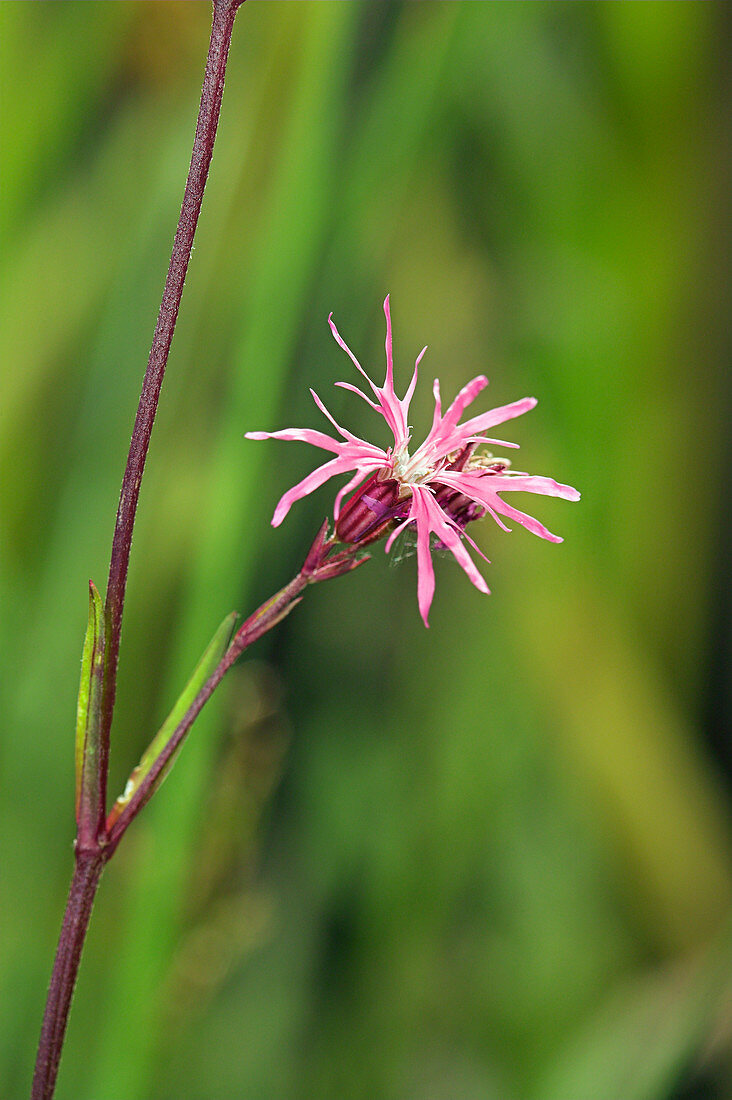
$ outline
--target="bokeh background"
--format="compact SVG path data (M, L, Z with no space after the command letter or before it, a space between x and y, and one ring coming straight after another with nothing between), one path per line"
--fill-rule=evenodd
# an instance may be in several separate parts
M240 665L197 725L169 781L135 826L105 875L86 950L58 1086L58 1100L684 1100L732 1096L730 636L729 353L729 7L703 3L250 3L237 16L219 136L143 488L126 607L110 794L116 795L218 623L230 609L250 610L293 575L333 498L329 488L298 504L279 531L268 526L275 501L319 456L304 445L246 442L245 430L321 424L307 390L313 384L343 423L384 443L382 424L335 380L356 378L325 324L331 309L343 335L377 379L383 369L383 296L391 292L398 380L405 387L416 352L427 342L414 429L428 426L434 375L448 396L479 371L490 375L490 406L535 392L539 408L510 426L525 468L579 486L582 504L531 498L529 509L567 539L562 547L480 524L493 595L481 598L451 560L440 560L430 631L418 619L414 558L390 568L378 546L368 567L318 589ZM3 572L1 1095L26 1096L72 858L74 714L89 576L103 587L122 469L186 174L211 16L205 3L2 3L3 96L2 454Z

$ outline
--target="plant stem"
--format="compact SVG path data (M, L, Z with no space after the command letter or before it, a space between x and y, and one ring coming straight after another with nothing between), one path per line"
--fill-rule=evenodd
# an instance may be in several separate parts
M100 774L102 789L106 791L110 736L115 699L121 627L132 536L140 488L160 393L178 313L216 136L224 85L224 79L235 14L243 0L213 0L213 22L191 161L161 304L144 379L121 489L112 548L105 608L108 626L108 637L100 745ZM102 804L100 829L104 823L105 808Z
M302 594L309 585L333 578L356 568L369 559L354 545L332 555L336 539L327 537L327 523L323 523L300 571L288 584L267 601L242 624L218 665L195 697L138 788L120 812L110 814L106 828L106 837L108 857L112 855L129 825L155 792L163 774L178 750L198 715L228 671L243 652L282 620L302 600Z
M105 823L110 734L114 709L121 626L132 536L141 483L160 392L171 345L216 136L234 18L243 0L213 0L213 19L192 155L163 295L141 393L121 490L112 547L105 610L108 630L100 727L97 788L100 793L96 834L88 822L82 848L77 848L75 866L46 1003L32 1088L32 1100L52 1100L80 958L101 872L112 851L106 841Z
M289 583L263 604L240 627L219 664L194 699L138 789L118 816L110 815L109 824L87 849L77 846L76 863L52 974L41 1033L31 1100L51 1100L53 1093L79 963L93 903L103 867L113 854L130 824L155 792L165 771L200 712L226 673L245 650L281 621L300 601L303 592L309 585L336 577L357 567L368 559L355 545L333 553L336 540L327 537L327 523L324 523L299 572Z
M53 1092L82 950L102 869L113 854L127 828L157 789L159 779L202 709L226 673L243 651L279 622L300 600L302 591L319 577L303 568L292 581L258 609L240 628L219 665L195 698L141 786L119 817L92 847L83 849L77 846L75 868L63 921L45 1009L30 1100L51 1100ZM332 564L323 564L324 577L331 576ZM331 545L326 543L322 553L327 557ZM343 565L351 568L360 563L354 560ZM350 554L341 554L338 558L350 558Z
M238 631L224 656L212 674L199 691L140 786L123 811L110 825L108 831L109 855L114 852L126 830L157 789L159 779L180 746L200 712L233 664L246 649L285 617L301 599L301 594L312 580L301 572L284 588L259 608Z
M30 1100L49 1100L53 1095L67 1023L70 1004L73 993L82 950L96 892L107 855L103 847L90 851L77 850L74 870L46 1003Z

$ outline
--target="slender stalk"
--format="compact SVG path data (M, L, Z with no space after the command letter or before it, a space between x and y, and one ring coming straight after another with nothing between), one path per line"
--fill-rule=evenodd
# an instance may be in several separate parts
M141 483L162 384L178 313L216 136L224 85L225 73L235 14L243 0L213 0L213 22L191 161L161 304L144 379L121 489L112 548L105 607L108 626L108 637L100 745L100 776L102 788L106 792L110 735L115 699L121 627L132 537ZM102 804L100 828L106 811Z
M211 34L190 166L164 290L141 393L122 484L113 539L105 607L108 628L99 739L97 829L88 821L84 830L84 847L77 847L75 866L48 993L32 1087L32 1100L52 1100L80 958L101 871L112 851L107 844L105 824L110 732L114 707L121 626L131 544L140 487L162 384L176 322L217 131L234 16L244 0L214 0Z
M199 714L229 670L243 651L261 637L282 619L300 601L302 592L312 579L300 572L293 580L274 597L261 606L240 629L217 667L198 693L140 786L123 811L108 827L109 855L114 852L126 830L155 792L161 775L178 749Z
M158 788L161 777L202 709L235 661L245 650L281 621L302 600L302 594L309 585L334 578L352 570L367 560L356 545L334 552L335 538L327 538L327 521L321 528L298 574L245 621L237 632L219 664L196 696L137 790L118 817L110 816L102 832L87 849L77 846L76 864L63 923L46 1005L31 1096L31 1100L51 1100L82 950L94 899L103 867L113 854L128 827Z
M127 828L155 791L159 779L198 715L226 673L243 651L279 622L299 601L305 586L321 578L303 568L292 581L258 609L239 629L222 660L196 697L148 774L145 781L120 816L103 835L101 840L88 849L77 848L75 868L63 921L46 1004L30 1100L51 1100L53 1092L82 950L102 869L114 852ZM325 577L334 575L332 562L323 566ZM361 562L349 561L342 564L343 571ZM330 545L325 543L324 556L328 553Z
M75 865L52 974L43 1021L30 1100L49 1100L53 1095L68 1018L70 1004L74 989L82 950L96 892L107 855L103 848L90 851L77 850Z
M331 555L336 540L327 538L327 523L324 523L300 571L288 584L267 601L242 624L218 665L193 700L140 785L119 815L109 814L106 830L108 858L112 855L128 827L157 789L161 776L178 750L198 715L222 680L226 673L245 650L281 621L302 600L302 594L309 585L337 577L356 568L367 560L358 547L349 547Z

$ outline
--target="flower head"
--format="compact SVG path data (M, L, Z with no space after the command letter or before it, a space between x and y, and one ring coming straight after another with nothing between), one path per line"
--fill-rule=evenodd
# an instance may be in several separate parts
M312 389L313 400L341 438L315 430L291 428L273 432L247 432L247 438L258 440L269 438L307 442L335 455L284 494L275 509L272 524L278 527L294 503L337 475L352 472L353 476L336 494L334 506L335 531L342 542L363 545L387 534L386 552L406 528L416 531L419 609L426 626L436 581L430 552L437 547L449 550L480 592L490 592L466 547L466 541L481 554L465 530L468 523L489 513L503 530L508 530L501 516L514 521L550 542L562 542L535 519L505 502L501 494L522 491L577 500L580 493L551 479L512 472L508 461L477 453L480 444L512 448L518 445L488 437L485 432L532 409L537 401L531 396L460 422L463 413L489 382L481 374L466 384L443 413L438 380L434 382L435 409L431 428L424 442L410 452L409 407L417 381L419 364L427 348L420 352L405 396L399 400L394 389L390 308L388 295L383 303L386 317L386 376L382 388L375 385L341 337L330 315L328 321L334 337L369 385L372 397L347 381L335 384L355 393L386 420L395 442L385 450L364 440L339 425ZM354 490L352 498L342 507L344 498Z

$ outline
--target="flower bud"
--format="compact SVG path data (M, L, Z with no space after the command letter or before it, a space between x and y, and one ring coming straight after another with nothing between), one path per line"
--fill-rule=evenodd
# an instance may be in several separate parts
M393 522L403 511L405 502L399 500L399 483L393 479L382 479L381 472L377 472L367 479L350 498L341 511L336 524L336 535L342 543L365 545L377 540L385 535Z
M451 488L440 486L434 494L435 499L446 515L463 530L469 522L482 518L486 515L486 509L463 494Z
M435 477L435 499L447 516L463 530L469 523L482 518L487 514L487 509L469 497L455 489L444 485L439 485L439 473ZM511 464L507 460L501 459L494 460L492 456L473 456L478 444L471 442L463 447L447 465L445 469L451 472L467 470L471 473L487 476L503 474Z

